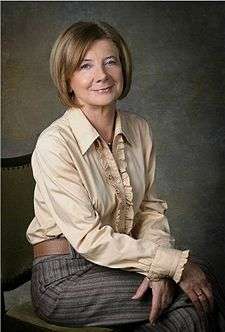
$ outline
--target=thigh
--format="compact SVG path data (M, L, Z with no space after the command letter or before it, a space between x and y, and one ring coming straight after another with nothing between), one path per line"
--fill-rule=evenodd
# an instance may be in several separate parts
M141 275L131 272L124 271L119 269L112 269L94 264L86 260L77 254L72 257L68 256L48 258L34 265L32 277L32 296L34 305L39 316L48 321L59 325L72 326L78 326L82 325L91 326L99 325L108 326L120 324L144 321L148 319L149 308L151 300L151 295L150 291L142 301L132 300L132 297L143 279Z
M213 327L213 321L210 315L200 318L191 302L187 296L184 292L180 291L178 295L172 305L162 314L160 318L157 322L155 326L152 326L148 323L141 324L133 329L133 332L195 332L211 332L216 331Z

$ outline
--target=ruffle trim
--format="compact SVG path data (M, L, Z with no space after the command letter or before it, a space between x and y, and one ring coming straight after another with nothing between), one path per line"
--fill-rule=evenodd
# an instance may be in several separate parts
M130 233L133 227L134 214L133 203L133 191L131 185L129 176L127 172L127 164L125 154L125 147L122 135L120 135L117 144L117 148L116 152L117 158L119 162L119 169L121 176L124 188L125 194L126 203L125 210L125 229L127 234L131 234Z
M133 227L134 214L133 203L133 191L130 183L130 179L127 170L127 165L124 148L125 148L123 138L121 134L118 138L116 148L116 154L118 165L118 167L112 155L107 152L102 146L97 148L97 150L100 162L105 172L105 178L107 182L111 185L117 198L118 203L115 209L114 217L114 221L115 231L121 233L130 234Z
M187 262L189 255L190 250L184 250L186 251L182 251L178 266L177 267L175 273L173 277L173 279L177 284L180 280L184 269L184 267Z

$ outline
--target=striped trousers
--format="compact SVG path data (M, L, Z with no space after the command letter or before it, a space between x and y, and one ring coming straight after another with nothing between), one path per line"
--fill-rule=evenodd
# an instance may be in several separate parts
M156 332L176 332L180 331L185 332L210 332L219 331L218 327L214 327L214 321L212 317L208 316L200 320L192 304L188 298L181 290L177 292L174 301L161 316L155 326L151 326L148 321L149 311L151 300L151 291L149 291L142 300L135 300L131 299L143 279L139 274L118 269L113 269L97 265L85 259L71 248L71 253L66 255L58 255L41 257L34 260L31 284L31 292L33 304L36 312L42 319L53 324L72 327L81 326L100 326L111 327L118 332L145 332L149 331Z

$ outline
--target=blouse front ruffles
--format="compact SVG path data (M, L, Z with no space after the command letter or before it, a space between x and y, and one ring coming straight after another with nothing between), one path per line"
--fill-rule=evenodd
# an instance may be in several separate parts
M115 159L109 149L101 147L101 143L97 144L97 151L99 156L99 160L101 164L104 171L105 180L109 183L113 190L117 200L116 206L112 216L113 221L112 225L115 231L119 233L130 234L133 226L134 215L133 202L133 193L131 185L129 176L127 172L127 165L125 157L124 144L123 138L120 134L117 141L115 154L117 155ZM114 160L116 159L118 162L118 168Z
M32 244L62 236L66 237L75 250L93 263L111 268L118 268L142 274L152 280L158 280L165 277L171 277L178 283L189 254L189 250L183 251L175 249L165 212L167 208L166 202L158 198L155 189L155 149L151 129L148 121L133 113L116 110L115 132L111 151L106 143L79 108L71 108L42 132L38 140L32 156L32 166L34 178L36 182L34 197L34 206L35 216L27 229L27 239Z

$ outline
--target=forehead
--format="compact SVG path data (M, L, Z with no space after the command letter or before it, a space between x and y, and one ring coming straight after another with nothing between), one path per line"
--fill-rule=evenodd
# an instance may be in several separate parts
M114 56L118 56L119 54L118 48L117 47L114 42L110 39L101 39L93 42L85 54L84 59L86 58L91 59L92 57L99 56L109 56L113 55Z

